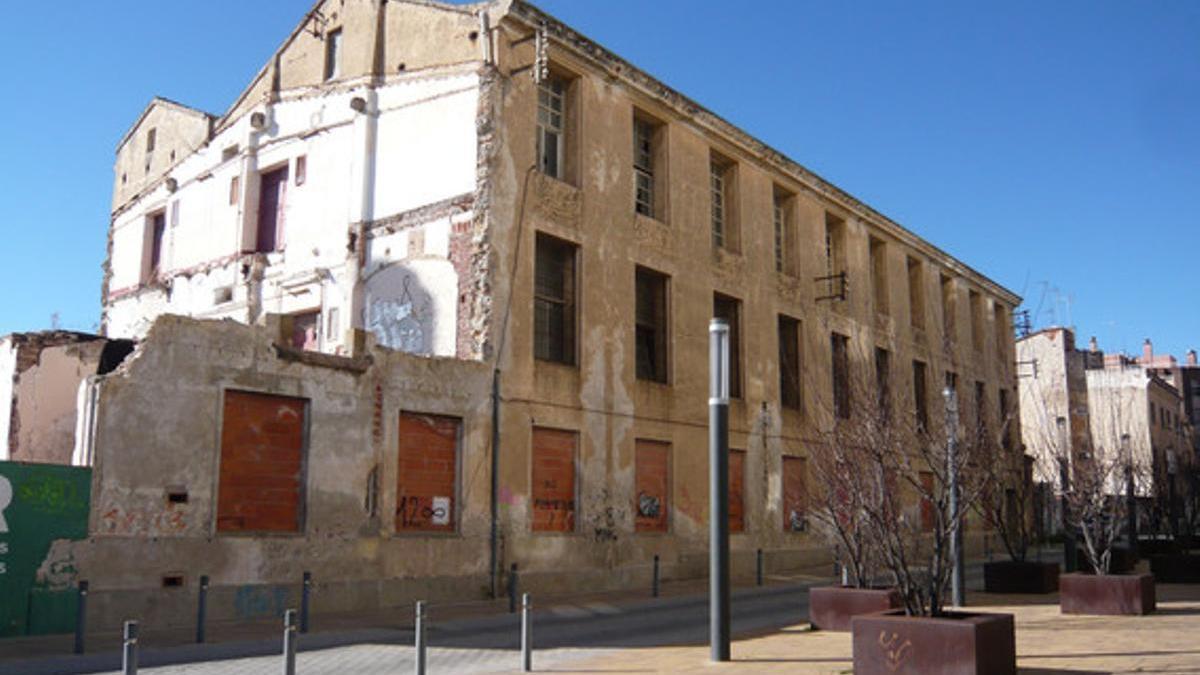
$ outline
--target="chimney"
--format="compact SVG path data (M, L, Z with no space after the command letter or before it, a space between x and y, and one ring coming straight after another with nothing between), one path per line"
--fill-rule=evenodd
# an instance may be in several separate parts
M1153 358L1153 349L1151 339L1146 338L1143 345L1143 353L1142 355L1143 365L1151 365Z
M1195 349L1187 351L1187 356L1186 361L1187 365L1192 366L1198 365L1197 358L1197 353Z
M1097 338L1095 336L1091 336L1089 340L1089 351L1094 352L1099 351Z

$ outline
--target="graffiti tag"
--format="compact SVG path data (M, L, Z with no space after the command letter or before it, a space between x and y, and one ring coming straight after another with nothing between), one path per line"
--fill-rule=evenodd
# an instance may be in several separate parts
M884 653L887 666L892 672L896 672L908 659L912 652L913 646L911 641L896 633L889 633L881 631L878 639L878 643Z
M179 509L158 510L134 509L124 510L119 507L113 507L104 513L101 518L104 531L114 534L174 534L183 532L187 527L186 513Z

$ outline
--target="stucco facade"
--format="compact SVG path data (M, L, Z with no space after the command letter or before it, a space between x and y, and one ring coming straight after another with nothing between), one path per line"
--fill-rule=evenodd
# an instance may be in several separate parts
M645 584L652 556L660 555L667 577L702 577L707 549L707 326L715 311L731 313L738 333L738 391L730 410L731 446L737 453L740 528L732 537L735 573L749 573L756 549L764 549L768 571L829 558L828 546L802 525L803 461L832 422L837 379L884 382L898 409L922 408L940 425L942 383L955 382L965 420L1018 429L1011 313L1020 298L885 216L523 1L454 6L422 1L320 1L226 114L209 119L208 140L158 176L115 194L102 324L109 335L143 338L139 353L120 371L98 383L94 447L97 468L92 549L73 551L96 588L151 593L163 573L210 574L222 585L283 583L307 564L317 577L367 590L392 583L397 602L427 575L460 579L446 587L468 597L487 584L492 552L499 570L518 563L524 581L546 591ZM308 401L304 531L288 538L222 535L214 494L225 444L221 397L232 388ZM403 444L397 415L406 410L461 419L461 522L451 534L397 534ZM122 545L160 536L148 565L101 580ZM157 101L118 150L119 173L144 143ZM383 467L376 521L362 510L374 466ZM844 344L844 369L835 363L833 344ZM352 591L345 606L374 602ZM493 500L498 537L490 537ZM498 465L496 494L487 489Z

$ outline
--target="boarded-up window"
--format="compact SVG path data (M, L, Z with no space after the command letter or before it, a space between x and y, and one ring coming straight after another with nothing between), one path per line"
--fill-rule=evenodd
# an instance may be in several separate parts
M728 520L730 532L743 532L745 528L744 487L744 470L746 451L731 449L729 456L729 515Z
M801 532L807 530L807 490L806 485L807 473L806 460L803 458L784 456L782 460L783 490L783 527L785 532Z
M934 530L935 526L935 505L933 500L934 482L934 475L930 472L921 472L920 477L921 491L920 508L921 528L923 532L930 532Z
M461 422L458 418L402 412L399 421L398 479L395 527L398 532L425 531L454 531L456 524L457 455Z
M534 427L532 441L532 531L537 532L573 532L575 528L575 493L577 436L574 432Z
M216 529L220 532L300 532L301 526L307 401L303 399L230 390L224 395Z
M639 532L668 532L669 478L669 461L670 445L666 443L638 439L635 445L635 480L636 484L635 529Z

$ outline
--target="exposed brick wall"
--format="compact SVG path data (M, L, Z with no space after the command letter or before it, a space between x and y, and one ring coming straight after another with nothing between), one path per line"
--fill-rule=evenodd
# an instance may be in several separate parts
M729 532L743 532L745 528L744 493L744 468L746 451L731 449L729 457Z
M230 390L225 393L222 430L217 512L217 531L222 532L298 532L301 528L301 508L307 400L302 399Z
M397 502L395 522L396 531L454 531L456 526L457 452L461 422L458 418L401 412L399 424L399 456Z
M807 511L807 467L805 458L783 456L782 461L783 495L783 528L785 532L795 532L804 530Z
M638 439L635 444L635 479L636 489L634 509L635 515L635 530L639 532L668 532L670 493L669 468L670 444L666 443Z
M575 530L576 503L575 498L577 434L573 432L534 427L532 437L532 530L536 532L571 532Z

